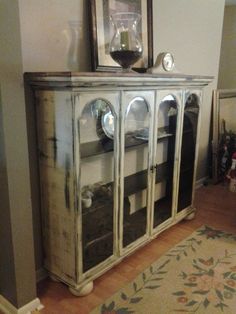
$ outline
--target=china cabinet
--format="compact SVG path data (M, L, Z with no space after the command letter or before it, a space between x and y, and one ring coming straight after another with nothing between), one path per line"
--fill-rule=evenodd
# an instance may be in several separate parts
M28 85L32 88L36 112L38 159L40 179L41 209L45 258L45 266L51 275L69 286L72 293L79 295L90 292L93 280L113 266L126 256L155 237L162 231L186 217L193 216L195 209L193 205L199 126L203 87L211 81L212 77L188 76L177 74L128 74L106 73L27 73L25 77Z

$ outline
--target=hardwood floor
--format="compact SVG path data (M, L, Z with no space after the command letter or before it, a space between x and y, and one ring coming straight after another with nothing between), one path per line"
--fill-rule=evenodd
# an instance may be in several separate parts
M41 282L38 286L38 296L45 308L39 313L44 314L87 314L95 307L101 303L107 298L113 294L128 282L135 278L138 274L172 247L179 242L188 236L196 229L205 224L229 232L236 233L236 193L228 192L228 186L218 185L210 185L206 187L202 187L196 191L195 202L197 209L196 218L191 221L182 221L176 225L167 230L162 233L153 241L137 251L131 256L126 258L118 265L99 278L95 280L93 293L85 297L75 297L70 294L67 287L61 283L56 283L47 279Z

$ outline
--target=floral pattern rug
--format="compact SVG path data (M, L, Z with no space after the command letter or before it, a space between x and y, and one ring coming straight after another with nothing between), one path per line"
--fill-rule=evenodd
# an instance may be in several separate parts
M103 304L92 311L91 314L127 314L131 313L144 314L190 313L215 314L219 313L236 314L236 235L231 234L205 226L197 230L189 237L178 244L169 251L143 272L137 276L135 280L116 293Z

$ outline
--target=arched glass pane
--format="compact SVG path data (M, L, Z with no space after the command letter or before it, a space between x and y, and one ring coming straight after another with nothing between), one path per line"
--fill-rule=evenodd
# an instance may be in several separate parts
M159 107L158 114L158 138L156 160L157 167L156 172L156 177L154 197L155 202L154 205L154 227L156 227L171 217L172 213L173 183L174 163L175 151L176 129L176 124L178 111L177 108L177 103L175 99L172 95L169 95L164 98Z
M147 216L147 179L148 157L150 114L149 106L144 99L140 97L136 97L129 105L126 111L124 129L125 127L125 143L124 166L124 205L123 228L123 245L124 247L128 245L144 235L146 234Z
M114 183L114 134L116 134L115 123L116 118L109 103L101 99L97 99L85 106L82 112L79 122L80 148L81 161L80 168L81 203L82 211L82 236L83 258L83 271L86 271L102 262L113 254L113 235L114 229L113 225L114 209L113 193Z
M180 175L179 184L178 205L177 210L178 212L191 205L192 203L193 175L194 176L195 153L196 147L197 129L199 113L199 109L198 98L195 94L191 94L188 98L185 105L184 115L183 132L182 139L181 156Z

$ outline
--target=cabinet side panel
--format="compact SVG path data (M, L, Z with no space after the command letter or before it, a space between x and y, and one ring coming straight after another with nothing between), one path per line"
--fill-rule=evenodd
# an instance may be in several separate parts
M41 207L45 263L45 267L51 272L67 283L73 283L76 281L75 258L75 217L73 155L72 103L70 93L63 91L47 91L41 90L36 92L36 103L38 143L38 149L40 176L41 202Z

